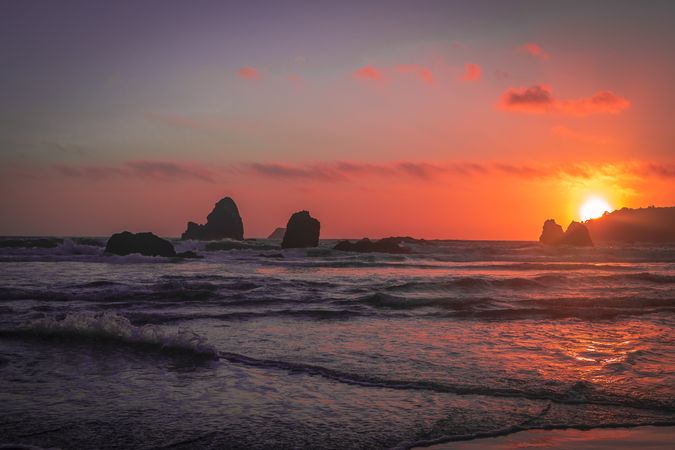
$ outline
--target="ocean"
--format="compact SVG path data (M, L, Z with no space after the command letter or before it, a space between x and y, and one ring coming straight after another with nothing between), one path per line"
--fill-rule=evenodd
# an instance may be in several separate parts
M626 245L585 248L550 248L535 242L493 241L431 241L410 245L414 252L404 255L345 253L331 250L336 241L322 241L320 248L281 251L277 243L264 240L230 243L231 250L204 251L205 243L173 240L178 251L195 250L205 258L193 259L103 255L104 240L71 238L53 248L0 248L0 445L66 449L149 448L185 449L196 448L401 449L505 434L532 429L675 425L675 246Z

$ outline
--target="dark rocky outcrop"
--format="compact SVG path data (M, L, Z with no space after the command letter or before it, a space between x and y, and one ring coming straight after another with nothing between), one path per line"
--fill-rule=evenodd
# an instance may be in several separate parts
M412 251L408 248L400 245L401 239L394 237L386 238L376 241L372 241L367 238L362 239L354 243L346 240L338 242L333 249L342 251L367 253L376 252L398 254L409 253Z
M311 216L308 211L301 211L293 214L289 219L283 239L282 244L282 248L294 248L317 247L319 242L320 230L320 222Z
M585 246L594 246L588 230L584 224L575 221L571 222L566 231L563 232L562 227L556 223L554 219L550 219L545 221L541 235L539 239L543 244L550 245Z
M284 236L286 230L287 229L282 227L278 227L269 235L267 239L272 240L282 240Z
M237 207L234 201L229 197L225 197L216 203L215 207L207 217L207 223L203 225L192 222L188 222L186 231L182 234L181 239L207 240L218 240L228 238L230 239L243 240L243 223Z
M560 245L579 246L593 246L593 242L590 236L588 229L584 224L575 221L571 222L562 238L559 242Z
M142 233L132 233L125 231L123 232L114 234L107 240L105 252L119 255L127 255L137 253L148 256L155 256L172 257L177 255L172 244L167 240L160 238L152 233L148 232Z
M541 243L549 245L555 245L559 243L562 239L564 235L563 228L553 219L547 219L544 223L541 235L540 234L539 240Z
M585 222L594 241L602 242L632 243L636 242L655 243L675 243L675 207L648 207L635 209L625 208L604 214L602 217Z

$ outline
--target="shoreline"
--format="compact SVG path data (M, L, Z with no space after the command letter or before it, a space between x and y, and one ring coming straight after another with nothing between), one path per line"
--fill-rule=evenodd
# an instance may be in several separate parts
M497 432L492 436L484 436L468 437L464 440L453 440L422 445L418 444L411 448L417 450L427 449L436 450L498 450L532 449L543 448L561 450L628 449L639 448L643 450L670 448L675 440L675 425L645 425L631 427L613 426L584 429L578 428L533 429L509 432L505 429L503 433Z

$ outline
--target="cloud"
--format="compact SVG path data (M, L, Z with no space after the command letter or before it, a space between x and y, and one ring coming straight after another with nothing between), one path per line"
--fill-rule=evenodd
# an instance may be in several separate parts
M414 64L401 64L396 67L396 71L400 74L404 75L411 74L420 81L427 85L431 85L435 84L435 79L433 74L431 70L427 67Z
M644 163L568 164L533 165L498 162L484 163L466 162L434 163L414 161L402 161L376 164L355 162L338 161L331 162L300 164L262 163L244 163L238 165L236 171L243 174L270 178L310 180L320 182L344 182L364 177L381 177L404 178L431 181L452 177L473 177L503 175L523 179L567 179L586 180L601 177L616 177L621 174L644 176L648 173L664 177L675 176L675 166L664 166Z
M384 75L382 70L375 67L371 65L367 65L360 68L353 72L353 77L362 80L369 81L380 82L384 81Z
M110 179L139 179L147 181L173 182L184 181L217 182L227 177L256 177L273 180L298 180L322 183L347 183L368 178L389 178L402 181L441 182L461 178L476 178L502 176L525 180L556 180L577 184L592 180L649 180L654 178L675 179L675 164L633 161L597 163L537 164L521 164L502 162L450 162L394 161L378 163L366 163L358 161L332 161L292 164L277 162L243 162L215 167L193 162L135 160L109 165L62 164L58 165L17 165L5 167L1 172L27 178L57 176L94 181Z
M497 106L502 110L535 114L544 114L553 113L577 116L585 116L593 114L618 114L630 107L631 103L626 99L617 95L610 91L601 91L594 94L590 97L570 100L561 100L554 97L550 86L542 84L523 88L509 88L502 96Z
M190 179L209 182L215 181L215 173L211 170L202 165L195 163L141 160L123 162L119 165L55 165L51 167L56 173L66 177L92 179L105 179L119 177L140 178L161 181L173 181Z
M260 75L259 71L255 68L250 66L244 66L239 69L238 72L239 77L246 80L258 80L260 79Z
M546 60L550 58L550 55L541 48L538 44L530 42L531 43L526 43L518 48L519 51L536 59L542 60Z
M459 78L464 81L474 82L480 80L482 73L481 67L479 65L472 63L467 63L465 66L463 75Z

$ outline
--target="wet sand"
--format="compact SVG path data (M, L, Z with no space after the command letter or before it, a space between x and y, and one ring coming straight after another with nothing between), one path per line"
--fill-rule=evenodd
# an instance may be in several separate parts
M675 427L662 427L647 426L632 428L608 428L585 430L568 429L564 430L530 430L499 437L475 439L470 441L452 442L432 446L425 448L436 450L475 450L479 449L494 450L539 449L572 450L619 449L638 449L643 450L675 448Z

